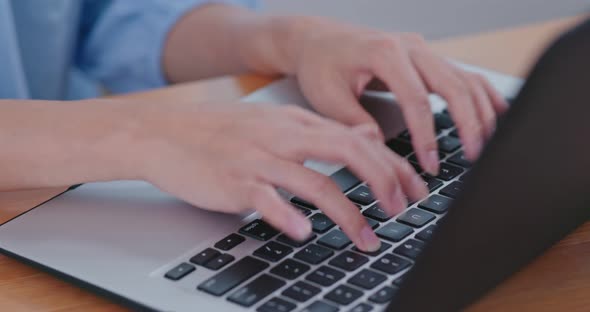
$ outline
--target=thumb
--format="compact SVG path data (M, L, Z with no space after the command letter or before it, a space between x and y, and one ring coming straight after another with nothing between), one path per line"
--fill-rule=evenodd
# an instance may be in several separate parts
M315 109L323 115L330 118L352 127L364 125L361 129L368 132L376 132L376 135L383 140L384 136L376 121L363 107L356 96L350 88L346 88L337 84L331 84L322 90L322 96L314 102L313 95L310 99Z

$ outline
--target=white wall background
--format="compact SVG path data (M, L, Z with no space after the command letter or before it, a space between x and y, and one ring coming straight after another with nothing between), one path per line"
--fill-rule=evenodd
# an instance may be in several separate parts
M356 23L375 27L386 30L392 30L411 31L423 33L427 38L439 38L447 36L471 33L541 21L558 17L590 12L590 0L438 0L262 0L263 10L279 13L306 14L330 16Z

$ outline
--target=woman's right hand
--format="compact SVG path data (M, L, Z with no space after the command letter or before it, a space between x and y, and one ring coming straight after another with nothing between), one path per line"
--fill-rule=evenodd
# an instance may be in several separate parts
M407 206L406 197L416 200L428 195L424 183L407 161L390 151L379 139L379 130L367 125L350 128L294 106L274 106L238 103L226 104L143 104L139 111L139 122L131 137L132 150L137 151L135 167L138 176L193 205L215 211L234 213L255 209L272 225L294 239L301 240L312 234L310 222L278 194L276 187L281 188L314 204L335 222L361 250L375 251L379 248L380 242L358 209L341 191L331 179L303 166L304 159L312 159L343 164L360 178L368 183L385 211L393 216Z

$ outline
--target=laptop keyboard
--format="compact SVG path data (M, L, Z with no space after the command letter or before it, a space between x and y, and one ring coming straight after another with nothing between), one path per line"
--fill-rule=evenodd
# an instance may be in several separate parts
M258 312L321 311L341 311L363 312L383 308L393 297L402 283L404 275L411 269L414 261L436 230L437 224L447 211L453 200L462 191L464 178L471 165L464 157L453 121L445 112L434 114L441 162L439 176L421 175L430 192L428 197L410 205L402 214L392 217L388 216L379 205L369 187L344 168L331 176L349 199L357 205L382 242L381 250L369 253L358 250L330 218L321 212L312 204L300 198L294 197L291 203L310 219L314 234L304 242L297 242L280 233L264 221L259 219L253 221L198 254L168 271L164 277L172 281L178 281L198 269L217 271L214 275L195 287L201 291L244 307L255 307ZM422 173L411 145L409 132L406 131L386 143L389 148L408 159L418 173ZM249 239L265 242L248 256L237 259L230 254L231 250Z

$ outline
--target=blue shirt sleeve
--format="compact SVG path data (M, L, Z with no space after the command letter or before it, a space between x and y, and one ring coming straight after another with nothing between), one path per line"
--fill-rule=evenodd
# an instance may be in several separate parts
M86 0L81 17L81 26L76 53L76 66L88 75L98 80L111 92L120 93L142 90L159 87L166 84L161 62L163 49L167 35L176 22L189 11L201 5L209 3L225 3L255 8L258 0L143 0L139 1L95 0Z

